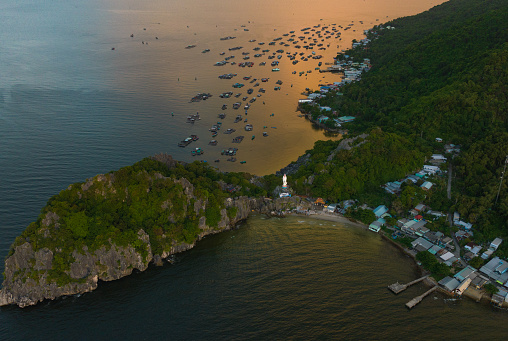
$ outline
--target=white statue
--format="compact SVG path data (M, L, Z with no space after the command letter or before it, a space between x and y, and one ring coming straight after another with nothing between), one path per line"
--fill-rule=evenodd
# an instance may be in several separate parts
M283 176L283 183L282 187L285 188L287 188L287 177L285 173Z

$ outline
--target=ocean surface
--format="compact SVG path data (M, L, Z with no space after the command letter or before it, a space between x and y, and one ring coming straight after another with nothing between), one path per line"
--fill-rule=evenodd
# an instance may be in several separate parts
M337 74L319 73L316 67L326 68L338 51L350 47L352 39L361 39L363 30L397 17L416 14L443 2L434 0L412 1L390 0L258 1L180 0L130 1L76 1L8 0L0 2L0 42L0 254L6 255L11 243L37 215L51 196L75 182L134 163L144 157L163 152L183 161L204 160L224 171L246 171L260 175L272 173L295 160L320 139L338 139L314 127L295 110L305 88L318 89L319 85L341 80ZM416 278L410 262L377 236L349 227L306 220L264 220L259 217L250 219L239 230L208 238L193 250L177 257L177 263L134 275L113 283L103 283L95 293L59 300L23 310L14 307L0 308L0 339L136 338L193 339L230 339L387 338L391 336L417 339L439 335L450 337L499 335L499 318L506 318L506 313L467 301L444 301L444 297L430 298L409 313L403 304L425 287L414 287L396 298L385 289L389 283ZM219 152L227 147L238 147L237 162L228 162ZM209 146L211 125L222 122L215 146ZM183 149L176 145L192 133L200 139ZM314 42L313 49L296 48L291 40L303 36L302 46ZM208 100L189 102L198 93L213 94ZM242 93L238 98L219 98L221 92ZM188 124L187 115L199 113L201 120ZM199 147L205 151L202 156L191 156L191 149ZM299 63L293 66L286 53L297 54ZM246 115L242 108L252 97L256 97ZM237 73L233 79L218 79L219 74ZM272 72L271 61L280 61L279 72ZM234 55L225 66L213 66L217 62ZM245 119L255 127L251 133L244 130ZM233 137L245 135L243 143L232 144ZM255 66L242 68L237 64L253 60ZM457 333L449 334L449 326L460 326ZM242 101L241 110L231 109L236 101ZM241 90L231 87L237 82L246 84ZM229 127L237 130L231 135L222 134ZM275 90L277 80L282 80L281 90ZM234 123L235 116L242 115L242 122ZM218 120L218 114L224 112L227 118ZM477 325L466 319L479 318ZM312 60L313 52L323 58Z

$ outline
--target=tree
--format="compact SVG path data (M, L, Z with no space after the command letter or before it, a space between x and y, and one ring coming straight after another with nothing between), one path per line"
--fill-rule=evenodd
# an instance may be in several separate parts
M488 283L484 285L484 287L485 291L491 295L496 294L499 290L495 285L491 283Z
M470 265L475 268L478 269L484 264L484 260L480 257L475 257L469 262L469 266Z

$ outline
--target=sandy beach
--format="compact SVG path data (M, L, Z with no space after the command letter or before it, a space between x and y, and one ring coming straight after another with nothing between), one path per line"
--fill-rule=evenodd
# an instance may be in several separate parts
M318 211L314 214L306 215L298 214L294 214L298 216L303 216L316 219L330 221L345 224L351 225L365 229L368 229L368 226L362 223L357 221L353 221L343 216L329 213L326 213L322 211Z

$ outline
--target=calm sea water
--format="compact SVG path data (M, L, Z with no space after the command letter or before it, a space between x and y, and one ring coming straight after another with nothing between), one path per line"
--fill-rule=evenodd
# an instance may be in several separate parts
M312 26L354 25L339 38L324 39L325 51L313 50L323 55L322 64L330 63L338 50L349 47L352 38L361 38L363 29L396 17L415 14L443 2L434 0L416 1L385 0L381 1L223 1L215 0L123 1L74 1L8 0L0 3L1 40L0 74L0 254L6 254L11 243L36 216L49 197L74 182L130 164L146 156L164 151L183 161L192 161L190 147L202 147L206 153L199 160L218 160L221 148L238 146L238 160L247 160L246 164L226 162L224 158L214 165L225 171L243 170L262 175L278 170L312 147L315 140L331 138L296 115L296 103L304 89L340 80L335 75L316 72L317 59L292 65L285 56L280 61L280 72L272 72L268 55L280 48L290 53L311 51L267 43L278 37L288 44L285 34ZM449 324L464 324L462 318L484 316L477 326L468 322L467 335L487 335L481 325L493 324L488 332L495 334L494 322L505 313L466 301L451 303L430 299L410 313L402 306L412 295L425 289L416 287L411 294L395 298L388 293L385 286L396 280L409 280L416 276L406 259L375 236L356 230L323 223L253 219L239 230L204 240L196 249L180 256L177 265L155 268L114 283L103 284L95 293L56 301L29 309L5 308L0 310L0 339L20 338L120 337L184 339L337 338L384 338L394 334L416 339L432 330L446 331ZM237 98L221 99L219 93L230 91L245 93L253 84L241 79L246 76L271 78L260 86L268 90L248 109L247 121L255 126L252 133L243 132L244 122L233 124L234 117L244 111L230 109ZM219 134L217 147L208 146L210 126L216 122L223 103L228 105L222 127L238 129L234 135ZM241 62L244 50L257 65L252 68L212 65L226 56L236 55L231 61ZM178 148L176 143L191 134L197 134L201 139L187 148ZM188 102L198 92L210 92L214 97L197 103ZM186 115L199 112L202 119L193 125L186 122ZM261 58L253 58L255 46L272 50ZM231 144L232 136L247 135L240 145ZM217 76L227 73L238 73L232 80L220 80ZM230 87L235 81L247 84L241 91ZM280 91L273 90L277 79L284 81ZM234 46L244 46L240 51L228 51ZM224 36L236 36L233 40L221 41Z
M367 339L427 340L444 337L451 340L469 338L500 339L506 335L501 327L506 318L506 312L467 300L447 301L445 297L433 294L410 312L405 307L405 303L428 288L418 285L395 297L385 286L398 280L409 281L418 275L410 259L372 233L358 228L303 218L267 219L262 216L254 216L236 230L204 239L194 249L177 256L175 265L167 264L111 283L101 283L97 291L23 309L8 307L1 310L0 336L15 339L157 339L182 340Z

